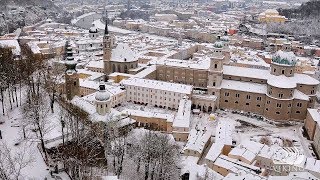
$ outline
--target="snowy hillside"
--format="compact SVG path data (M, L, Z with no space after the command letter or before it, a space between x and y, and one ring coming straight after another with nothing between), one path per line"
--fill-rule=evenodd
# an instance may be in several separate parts
M9 0L2 0L0 10L3 13L0 13L0 35L10 32L14 31L16 28L24 26L33 24L41 20L45 19L49 17L53 18L58 17L62 17L62 16L66 17L65 12L61 11L51 0L17 0L13 1Z

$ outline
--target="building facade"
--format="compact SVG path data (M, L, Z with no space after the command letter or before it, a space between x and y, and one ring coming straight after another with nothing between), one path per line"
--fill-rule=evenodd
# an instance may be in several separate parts
M118 44L116 48L114 48L115 41L113 36L109 34L108 26L108 22L106 22L105 30L103 40L103 51L104 71L107 79L109 74L116 72L123 73L127 73L132 69L138 68L138 58L128 45L123 43Z

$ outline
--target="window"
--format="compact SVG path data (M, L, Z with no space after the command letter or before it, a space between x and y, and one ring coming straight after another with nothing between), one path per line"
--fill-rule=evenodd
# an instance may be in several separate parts
M281 104L279 103L277 103L277 107L280 108L281 108Z
M315 91L313 90L311 90L311 94L314 94Z
M261 101L262 98L261 97L257 97L257 100L260 101Z
M297 114L300 114L300 111L296 111Z
M282 70L282 74L286 73L284 72L286 71Z
M268 108L264 109L267 111L268 111Z
M215 63L214 68L217 68L217 64L216 65Z
M106 103L106 107L107 109L107 105Z
M215 84L217 83L213 82L213 86L217 85Z
M102 104L101 107L102 108L103 108Z
M270 104L270 101L267 101L267 104Z
M247 107L249 104L250 103L246 103Z
M236 94L235 96L239 98L240 94Z
M229 93L227 92L226 91L225 96L229 96Z
M280 112L276 112L276 114L280 114Z
M250 95L247 95L247 99L250 99L251 98Z
M235 104L238 104L238 101L235 101Z
M258 103L257 106L257 107L261 107Z
M274 69L273 72L276 72L276 69Z
M302 107L302 103L297 103L297 107Z
M225 100L225 102L228 102L228 100Z
M281 98L283 97L283 94L280 94L278 95L280 99Z
M288 104L288 107L291 107L291 104Z

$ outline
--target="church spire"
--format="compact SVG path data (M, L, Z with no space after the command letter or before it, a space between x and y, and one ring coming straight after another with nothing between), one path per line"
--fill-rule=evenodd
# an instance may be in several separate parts
M105 31L105 35L108 35L109 34L108 25L108 13L106 9L106 13L105 17L106 15L106 20Z

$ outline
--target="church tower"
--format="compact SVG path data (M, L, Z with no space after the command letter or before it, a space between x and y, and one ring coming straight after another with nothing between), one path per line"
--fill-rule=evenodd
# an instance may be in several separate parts
M79 80L79 75L76 70L76 67L77 63L74 59L72 49L72 48L67 41L66 48L66 55L65 64L66 68L65 75L65 85L66 95L68 100L72 100L74 96L78 95L80 91Z
M104 34L103 41L103 54L104 68L104 72L106 77L106 81L108 78L108 76L111 72L111 60L112 48L113 44L112 37L109 33L108 26L108 18L106 14L106 22Z
M104 82L101 82L99 86L99 90L100 91L96 92L95 98L96 110L98 114L103 116L107 114L108 113L110 113L111 109L111 99L110 95L106 90L106 88Z
M217 98L216 103L216 107L219 108L220 88L222 82L223 76L223 66L225 57L223 53L223 44L220 42L216 42L214 45L214 50L212 55L210 58L210 65L208 73L208 82L207 86L208 90L208 94L213 95L215 95Z

